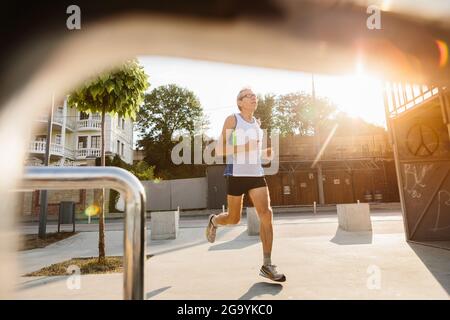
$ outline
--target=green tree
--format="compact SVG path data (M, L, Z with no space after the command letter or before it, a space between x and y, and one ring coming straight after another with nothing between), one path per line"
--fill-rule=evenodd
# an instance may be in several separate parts
M301 117L301 110L305 107L305 103L304 95L300 93L288 93L290 94L281 95L277 97L275 112L275 117L274 122L276 128L282 136L289 135L300 134L304 126Z
M139 180L153 180L154 178L154 166L151 166L146 162L142 160L132 166L130 170Z
M156 170L158 174L164 171L166 179L169 172L175 168L171 160L171 149L179 142L174 140L176 136L187 135L193 138L195 134L200 134L207 126L208 122L203 112L200 102L193 92L187 89L173 84L157 87L150 93L145 95L145 102L138 114L137 129L140 139L138 142L139 147L145 149L145 160L150 164L156 166Z
M263 96L258 95L258 106L254 114L255 117L261 121L261 128L266 129L269 135L270 135L272 129L274 125L274 113L276 105L276 95L272 94L267 94Z
M135 119L140 106L144 99L145 92L149 86L148 78L143 69L135 59L126 62L118 68L109 72L106 72L88 81L69 95L68 104L77 108L78 110L89 113L101 113L101 166L105 166L105 118L106 114L115 115ZM104 263L105 259L104 226L104 189L98 203L100 204L99 227L99 263Z
M275 103L275 107L273 117L273 127L282 135L292 134L307 135L314 135L318 128L328 127L331 120L336 112L336 108L329 100L322 98L313 99L313 97L309 94L301 92L297 92L278 96Z

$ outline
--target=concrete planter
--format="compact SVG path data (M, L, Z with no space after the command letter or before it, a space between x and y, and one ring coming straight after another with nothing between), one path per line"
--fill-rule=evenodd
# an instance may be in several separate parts
M336 204L339 226L342 230L349 231L371 231L372 227L370 217L370 211L368 203L361 203L357 204Z
M150 222L151 230L151 240L159 240L176 239L178 234L179 226L179 211L160 211L158 212L151 212L151 224Z

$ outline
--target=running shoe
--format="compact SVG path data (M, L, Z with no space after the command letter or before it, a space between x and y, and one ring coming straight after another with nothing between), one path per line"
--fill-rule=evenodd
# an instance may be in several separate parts
M260 270L260 275L269 279L273 281L282 282L286 281L286 279L285 275L277 272L276 267L275 265L263 265Z
M212 218L216 215L212 214L209 217L208 224L206 230L206 237L209 242L212 243L214 242L216 237L216 233L217 227L213 225Z

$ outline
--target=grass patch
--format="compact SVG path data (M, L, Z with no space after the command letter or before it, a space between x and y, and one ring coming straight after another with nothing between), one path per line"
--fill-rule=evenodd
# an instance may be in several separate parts
M70 275L67 271L70 266L77 266L80 270L80 274L94 274L117 273L123 272L123 256L110 256L105 258L105 263L98 263L98 257L77 258L73 258L67 261L62 262L50 265L39 270L25 275L26 276L55 276ZM154 255L147 255L147 259L148 259Z
M39 239L37 234L32 234L22 235L20 240L20 244L19 251L30 250L39 248L43 248L53 243L63 240L72 236L79 232L62 232L58 233L56 232L54 233L49 233L46 235L46 239Z

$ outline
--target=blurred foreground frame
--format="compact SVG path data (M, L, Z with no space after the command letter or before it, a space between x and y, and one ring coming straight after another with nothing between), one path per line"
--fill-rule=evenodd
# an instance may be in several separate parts
M10 298L18 275L16 257L17 238L14 231L15 203L12 191L22 175L29 129L34 118L49 109L53 93L57 101L90 77L136 55L160 55L315 73L342 74L353 72L359 62L365 71L378 76L386 81L425 84L438 87L448 87L450 83L450 68L448 60L448 45L450 41L450 10L446 0L436 0L432 2L395 1L395 7L383 8L385 1L372 1L381 8L381 29L369 30L366 23L368 2L360 0L346 1L213 1L208 0L186 1L162 1L113 0L109 1L76 1L81 10L81 30L69 30L66 24L69 1L11 2L2 8L0 23L2 49L0 53L0 145L2 152L0 164L0 237L0 298Z

